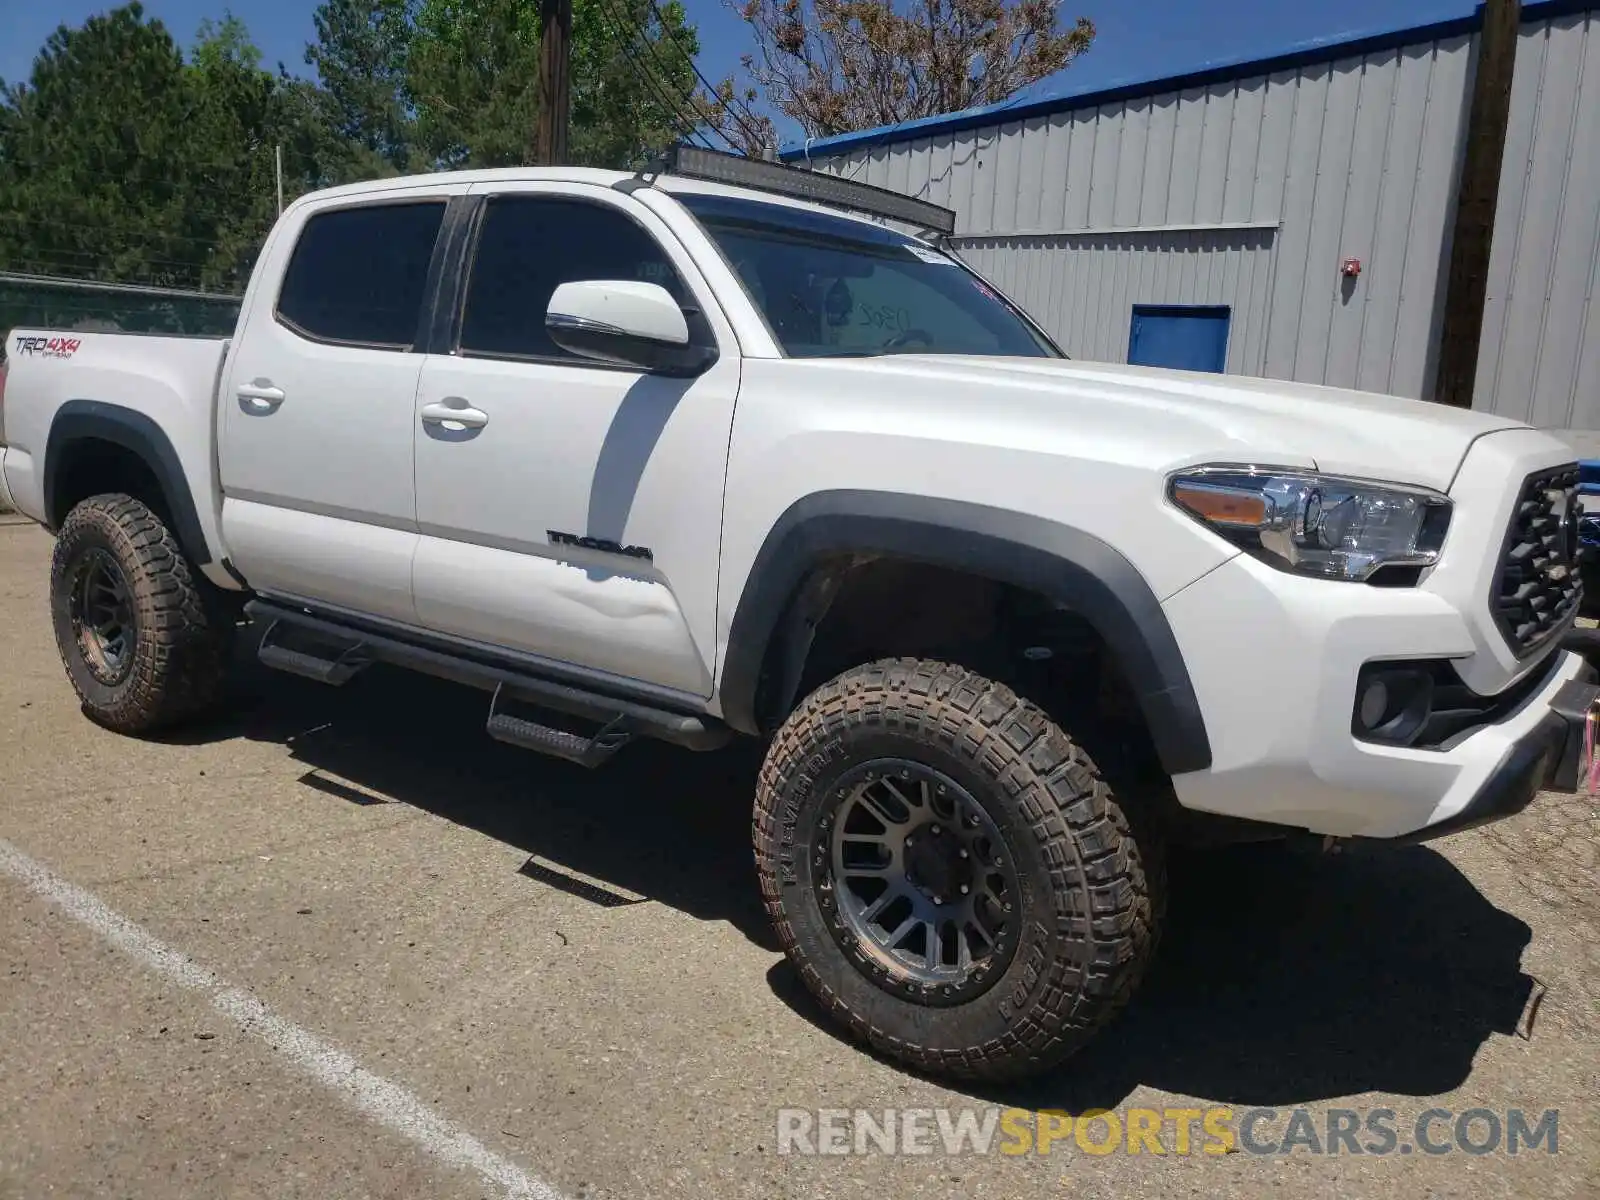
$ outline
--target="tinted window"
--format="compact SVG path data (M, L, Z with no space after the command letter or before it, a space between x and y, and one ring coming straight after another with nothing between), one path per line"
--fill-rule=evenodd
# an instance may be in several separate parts
M677 196L713 238L788 355L798 357L832 357L903 353L1023 356L1055 356L1060 353L1033 329L1016 308L950 256L922 242L877 225L754 201L698 194Z
M544 323L549 301L556 287L565 282L596 280L650 281L664 286L681 304L687 299L683 286L656 241L623 213L596 204L543 198L501 197L489 202L479 237L467 292L460 346L464 352L522 357L573 358L549 339Z
M431 255L446 205L442 202L366 206L316 214L305 225L286 272L278 302L279 318L312 338L405 349L415 341Z

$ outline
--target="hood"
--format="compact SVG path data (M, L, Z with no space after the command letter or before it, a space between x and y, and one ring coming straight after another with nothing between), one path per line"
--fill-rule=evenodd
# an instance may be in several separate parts
M976 387L999 418L1054 415L1089 432L1135 423L1141 437L1160 444L1169 456L1186 462L1219 461L1313 467L1324 472L1420 485L1446 492L1470 445L1482 435L1526 425L1500 416L1379 394L1269 379L1055 359L924 356L890 356L844 361L872 370L919 377L925 396L944 392L940 384L960 383L967 396ZM1014 398L1011 405L997 403L1002 391Z

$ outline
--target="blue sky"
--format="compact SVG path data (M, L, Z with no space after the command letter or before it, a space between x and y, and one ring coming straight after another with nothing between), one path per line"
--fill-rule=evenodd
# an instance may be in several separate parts
M1476 0L1064 0L1062 13L1069 17L1088 15L1100 30L1093 48L1055 84L1075 90L1173 74L1209 63L1275 53L1304 41L1418 24L1471 13ZM230 9L248 25L269 66L281 61L292 71L304 73L303 47L314 35L312 16L318 0L145 0L146 11L164 21L185 46L203 18ZM100 0L0 0L0 77L10 82L26 79L35 52L58 23L78 24L88 15L114 6ZM702 44L700 69L713 80L734 71L751 41L744 23L719 0L685 0L691 20L698 25Z

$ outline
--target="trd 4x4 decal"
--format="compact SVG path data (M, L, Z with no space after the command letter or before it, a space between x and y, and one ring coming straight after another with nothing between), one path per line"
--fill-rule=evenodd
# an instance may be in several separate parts
M49 337L36 336L18 338L15 345L15 352L20 355L40 355L46 357L63 359L70 358L81 346L81 339L62 337Z

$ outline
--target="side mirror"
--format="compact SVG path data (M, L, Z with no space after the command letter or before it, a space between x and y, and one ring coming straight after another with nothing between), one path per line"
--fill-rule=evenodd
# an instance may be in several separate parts
M706 370L716 358L714 348L692 344L686 316L672 296L658 284L636 281L601 280L569 282L557 287L548 305L545 324L552 342L571 353L594 360L636 367L649 372L678 376L694 376Z

